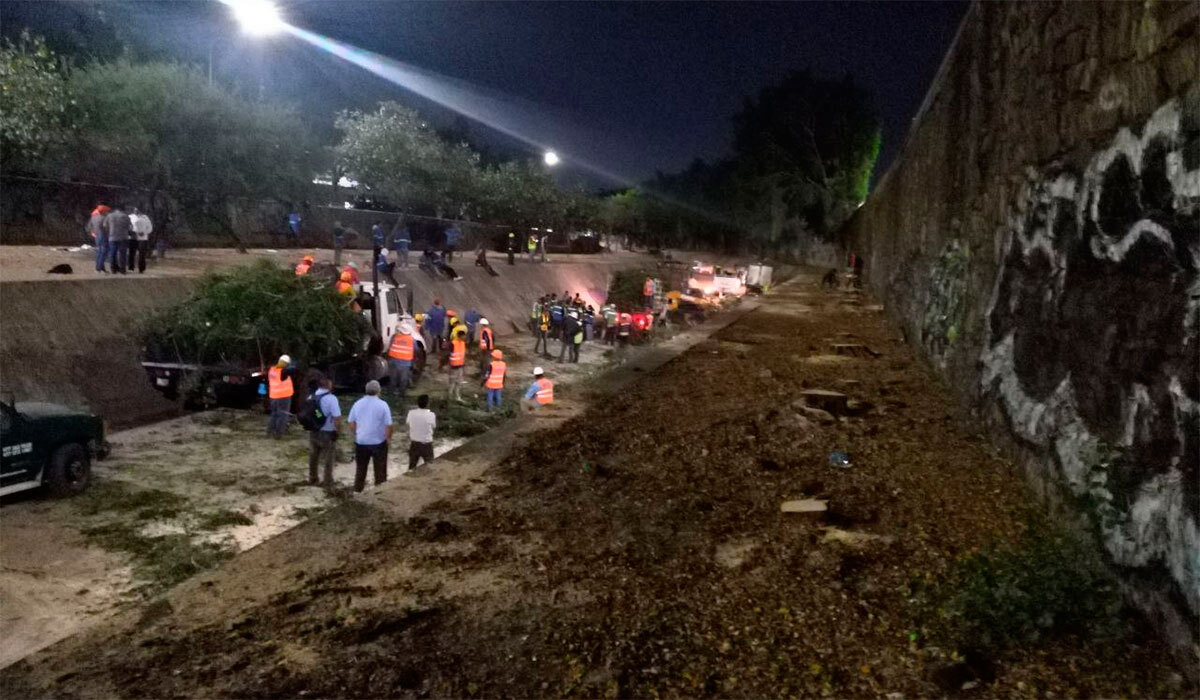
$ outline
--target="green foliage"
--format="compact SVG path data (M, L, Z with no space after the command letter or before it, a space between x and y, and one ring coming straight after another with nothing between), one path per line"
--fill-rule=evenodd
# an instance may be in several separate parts
M616 304L619 310L628 312L644 310L644 284L647 277L653 277L657 276L653 270L645 269L635 269L633 270L619 270L615 272L610 283L605 302Z
M353 352L360 344L363 332L359 317L347 307L345 299L328 286L279 268L266 261L207 275L190 298L153 316L144 328L143 339L150 355L208 364L237 363L268 366L281 354L288 354L300 365Z
M345 111L338 115L335 125L342 133L341 141L335 150L340 167L394 204L405 207L428 205L453 213L479 197L479 157L464 143L448 143L415 111L394 102L383 102L375 112Z
M200 516L197 527L202 530L216 530L224 527L252 525L254 522L250 517L240 512L228 509L223 509L212 512Z
M0 149L4 156L6 170L31 167L35 161L50 151L66 143L70 124L71 97L58 59L50 50L43 39L23 32L16 43L5 38L0 46Z
M942 581L919 590L917 598L928 635L935 641L962 649L998 651L1011 646L1031 643L1065 633L1112 635L1120 630L1121 601L1115 583L1094 550L1072 534L1039 520L1016 546L998 546L961 558Z
M188 534L176 534L153 537L142 535L139 531L140 524L119 521L86 529L82 532L87 539L106 549L124 552L132 556L135 570L139 576L148 582L142 592L150 595L179 583L202 571L213 567L231 556L232 552L226 548L211 542L193 542Z

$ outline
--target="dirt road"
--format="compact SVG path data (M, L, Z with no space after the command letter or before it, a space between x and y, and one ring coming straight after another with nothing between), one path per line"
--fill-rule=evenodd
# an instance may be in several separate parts
M998 457L871 306L852 296L821 292L809 277L782 288L759 309L659 369L625 372L641 381L599 379L576 408L542 426L515 423L494 442L480 441L441 475L449 492L439 499L405 500L401 482L370 499L340 507L180 587L138 615L128 614L11 667L0 676L9 693L36 696L550 696L931 696L970 691L974 696L1190 696L1160 646L1132 624L1105 638L1069 631L963 662L923 634L936 623L914 600L920 583L938 579L982 548L1019 541L1028 530L1031 497L1015 467ZM849 401L829 415L807 406L802 392L818 389L845 393ZM785 500L818 499L828 505L823 519L780 510ZM828 459L836 449L849 453L849 466Z

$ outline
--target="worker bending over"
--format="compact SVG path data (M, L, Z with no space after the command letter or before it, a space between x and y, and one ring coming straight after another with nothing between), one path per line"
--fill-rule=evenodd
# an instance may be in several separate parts
M530 412L540 407L552 404L554 399L553 388L553 382L545 377L543 368L535 367L533 371L534 379L522 399L522 404Z

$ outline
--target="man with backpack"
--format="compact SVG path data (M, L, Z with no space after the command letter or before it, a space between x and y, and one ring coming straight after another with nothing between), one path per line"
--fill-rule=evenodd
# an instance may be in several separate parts
M333 475L337 438L341 424L341 415L340 406L336 397L332 392L333 382L329 377L323 376L316 380L315 390L306 399L296 417L303 428L309 432L310 441L309 460L309 485L318 485L318 465L323 466L323 478L319 484L330 490L334 486Z

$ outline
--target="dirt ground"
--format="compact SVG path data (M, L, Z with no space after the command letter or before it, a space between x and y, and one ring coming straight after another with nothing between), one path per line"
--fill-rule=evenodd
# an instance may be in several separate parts
M1067 634L1004 650L988 660L986 677L946 678L938 673L957 659L918 635L927 623L912 598L912 582L933 579L981 548L1022 538L1032 503L1017 468L1000 458L874 308L855 296L819 291L810 275L778 289L762 306L660 368L629 365L621 378L600 377L557 418L545 423L513 422L504 441L480 441L441 473L453 490L435 501L403 497L414 478L328 512L158 599L150 606L20 662L0 674L1 687L14 696L101 697L229 696L458 697L794 695L848 697L1194 696L1159 644L1131 621L1118 637ZM803 406L801 391L838 390L854 401L848 416L832 417ZM780 510L784 501L809 498L828 502L823 519ZM834 344L866 346L855 354L834 354ZM849 466L829 461L835 449L849 453Z

